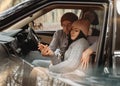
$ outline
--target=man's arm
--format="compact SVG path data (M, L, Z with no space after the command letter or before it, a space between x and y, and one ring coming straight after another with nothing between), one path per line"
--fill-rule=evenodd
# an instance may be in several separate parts
M91 54L94 52L96 52L97 44L97 40L96 42L83 52L82 57L80 60L81 62L81 67L84 71L87 67L88 68Z

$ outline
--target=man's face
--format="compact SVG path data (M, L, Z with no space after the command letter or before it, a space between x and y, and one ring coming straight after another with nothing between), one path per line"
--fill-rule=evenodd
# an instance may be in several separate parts
M67 34L69 34L69 33L71 29L72 22L71 22L67 20L66 20L62 22L61 26L63 27L63 31Z

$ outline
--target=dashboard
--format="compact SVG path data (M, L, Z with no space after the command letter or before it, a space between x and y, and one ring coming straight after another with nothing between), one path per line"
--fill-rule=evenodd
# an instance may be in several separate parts
M21 30L17 29L19 30L14 31L16 30L8 32L0 32L0 43L3 47L4 45L4 48L7 54L11 54L18 55L18 56L25 55L32 50L34 50L35 45L34 44L32 40L33 39L28 39L28 35L29 36L27 31L25 30ZM3 50L4 49L0 50L3 51Z

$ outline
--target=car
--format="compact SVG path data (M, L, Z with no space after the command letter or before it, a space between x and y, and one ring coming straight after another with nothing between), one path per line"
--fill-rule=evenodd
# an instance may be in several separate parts
M40 42L49 45L52 39L53 34L56 30L61 29L60 24L60 17L66 12L73 12L81 18L82 14L84 14L85 11L90 10L94 11L97 13L99 20L99 24L97 25L93 25L93 27L97 28L100 32L98 42L97 50L95 54L95 58L91 57L92 73L85 76L79 76L73 75L72 79L70 78L66 78L53 76L53 78L58 80L65 84L75 86L120 86L120 66L119 68L120 62L120 41L119 37L120 29L120 1L118 0L63 0L31 0L27 0L25 1L20 3L1 13L0 14L0 67L0 85L2 86L6 85L7 86L30 86L29 82L29 75L34 66L31 62L35 60L50 61L50 59L42 57L39 50L37 48L37 44ZM39 21L40 26L37 30L33 27L31 28L29 24L34 21L37 25ZM62 86L60 84L54 83L54 84L58 86Z

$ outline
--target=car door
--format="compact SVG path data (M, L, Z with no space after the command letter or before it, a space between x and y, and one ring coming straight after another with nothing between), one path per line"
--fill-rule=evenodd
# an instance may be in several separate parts
M95 65L98 75L97 78L92 78L90 77L96 76L96 71L92 70L93 72L93 76L88 77L82 81L80 77L78 77L78 81L76 82L78 86L82 84L83 85L96 85L93 81L91 84L91 80L96 80L95 82L99 82L97 84L101 84L105 84L103 80L108 80L109 78L108 76L107 79L103 77L102 78L98 76L107 75L107 73L105 74L104 71L105 57L103 56L107 54L103 52L106 46L107 42L106 41L108 37L107 32L108 26L112 23L108 24L109 20L110 17L111 19L111 8L109 7L113 6L109 4L109 1L105 0L100 0L98 3L97 0L87 1L89 0L81 0L80 2L76 0L77 1L68 1L70 0L62 1L53 1L53 2L49 0L39 2L41 1L39 0L28 0L28 2L22 4L12 10L12 12L11 11L6 14L8 15L1 18L2 19L0 23L0 30L7 29L7 30L16 29L20 28L21 29L27 24L33 21L36 21L37 18L43 16L43 15L49 13L51 10L52 12L51 16L55 15L54 10L55 9L63 9L61 15L65 12L71 11L71 9L73 9L75 10L71 12L74 12L79 15L83 12L81 11L88 10L86 9L97 11L98 15L99 15L100 23L98 27L103 29L99 30L101 31L99 41L99 46L97 47L96 54L96 61L94 65ZM54 25L52 24L51 24L47 26L46 22L49 21L51 21L47 23L51 23L52 21L53 20L48 20L42 23L43 26L42 29L36 30L33 28L38 35L41 39L41 43L42 42L49 45L50 42L55 31L63 28L59 28L60 24L59 22L60 16L59 19L53 17L54 19L58 19L58 24L55 25L55 27L50 27ZM22 76L22 80L20 75L17 80L24 85L24 86L29 85L29 81L27 84L27 79L29 79L29 74L33 66L26 61L22 58L23 59L19 59L23 62L22 65L23 66L19 65L19 68L24 68L21 70L28 70L27 72L25 71L23 72L19 70L18 71L17 73L11 75L15 76L15 74L19 74L20 71ZM73 85L72 84L63 80L61 81L71 85ZM10 79L11 80L12 80L16 82L12 76ZM16 58L17 60L19 56L15 56ZM56 79L59 77L53 77ZM42 20L40 19L39 21L41 22ZM30 60L30 54L28 57L29 57ZM10 15L7 14L11 13ZM10 82L6 83L9 84ZM79 11L79 12L77 11L78 9ZM33 53L34 55L36 54L34 53ZM60 79L59 79L57 80L62 80ZM20 81L23 80L23 82ZM104 83L101 83L102 81ZM67 11L64 10L66 9ZM46 27L47 29L44 28ZM58 17L57 15L56 17ZM59 27L58 25L59 23ZM101 67L102 65L102 69ZM86 81L87 79L87 83ZM76 85L75 83L74 85ZM48 3L49 2L51 3ZM79 17L80 19L80 16ZM101 79L101 82L100 81Z

